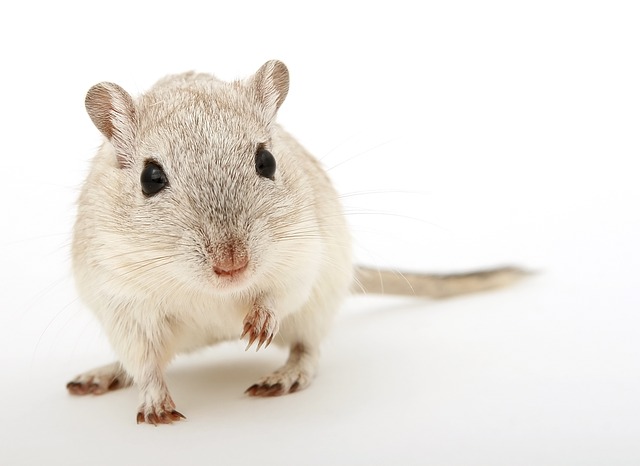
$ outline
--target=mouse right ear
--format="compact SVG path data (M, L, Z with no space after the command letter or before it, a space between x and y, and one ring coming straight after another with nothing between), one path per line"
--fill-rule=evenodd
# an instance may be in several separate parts
M103 135L109 140L116 150L117 160L121 168L129 165L132 148L136 114L133 99L123 88L113 83L105 82L93 86L88 92L85 99L86 110L94 124Z

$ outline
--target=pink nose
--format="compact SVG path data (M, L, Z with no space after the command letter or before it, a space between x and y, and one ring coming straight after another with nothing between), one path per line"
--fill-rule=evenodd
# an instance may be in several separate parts
M240 255L228 254L221 258L213 265L213 269L216 274L222 276L231 276L237 274L241 272L247 267L248 261L248 257L245 255Z

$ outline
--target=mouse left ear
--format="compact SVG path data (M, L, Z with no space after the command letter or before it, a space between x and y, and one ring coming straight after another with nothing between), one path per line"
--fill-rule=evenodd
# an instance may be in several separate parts
M263 106L266 118L270 121L274 118L277 111L285 99L287 95L289 87L289 75L287 67L281 62L276 60L272 60L265 63L253 76L248 79L248 83L254 92L259 102Z

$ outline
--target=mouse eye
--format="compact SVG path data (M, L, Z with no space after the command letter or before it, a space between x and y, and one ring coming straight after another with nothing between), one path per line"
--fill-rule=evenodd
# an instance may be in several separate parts
M257 174L263 177L273 180L276 169L276 162L274 157L270 152L263 148L258 148L255 159L255 165Z
M152 196L162 190L167 184L167 178L162 168L157 164L153 162L147 162L141 173L140 180L143 193L148 196Z

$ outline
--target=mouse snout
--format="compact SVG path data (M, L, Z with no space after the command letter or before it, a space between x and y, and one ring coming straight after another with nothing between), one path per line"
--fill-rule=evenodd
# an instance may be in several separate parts
M248 261L246 257L237 258L230 257L214 263L213 269L216 274L220 276L230 276L238 274L246 268Z
M229 242L214 248L212 252L213 271L218 276L231 277L239 274L246 269L249 261L249 256L245 246L236 242Z

